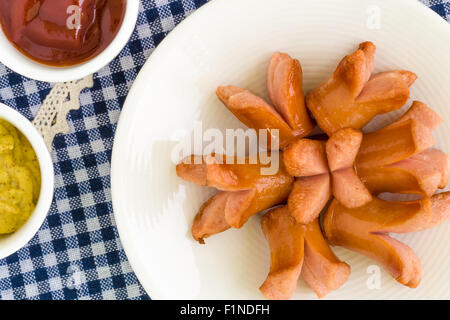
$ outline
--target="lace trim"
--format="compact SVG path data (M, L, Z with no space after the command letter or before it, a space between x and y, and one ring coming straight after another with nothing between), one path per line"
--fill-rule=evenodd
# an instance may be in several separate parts
M80 80L73 81L55 84L55 85L47 96L32 123L37 129L43 137L48 149L51 153L53 140L56 135L60 133L69 133L69 128L66 117L69 111L75 109L80 109L80 104L79 100L80 92L85 88L93 86L93 76L91 75Z

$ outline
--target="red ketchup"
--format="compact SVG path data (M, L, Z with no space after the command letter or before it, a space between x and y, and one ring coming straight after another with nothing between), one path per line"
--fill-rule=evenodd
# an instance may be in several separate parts
M126 0L0 0L0 22L6 36L17 49L32 60L47 65L59 67L72 66L89 60L101 53L114 39L123 21L126 7Z

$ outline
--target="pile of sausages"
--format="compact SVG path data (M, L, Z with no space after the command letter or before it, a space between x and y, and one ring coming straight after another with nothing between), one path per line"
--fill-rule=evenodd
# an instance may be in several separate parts
M409 89L418 77L410 71L392 71L373 74L376 46L369 41L360 45L358 50L344 58L331 76L305 97L303 93L303 77L300 62L283 53L274 53L269 66L267 83L271 105L247 90L231 86L218 88L217 95L229 110L249 128L267 130L278 129L280 150L268 150L279 155L280 167L277 173L269 176L261 174L264 163L227 164L222 155L191 156L183 160L177 167L178 176L197 185L213 187L220 191L203 205L195 218L192 228L193 238L203 244L205 238L232 228L241 228L250 217L259 212L269 209L262 217L261 224L271 250L271 264L269 274L259 290L269 299L288 299L293 295L300 275L320 298L343 285L350 275L350 266L338 259L329 245L346 247L376 260L401 284L414 288L420 284L422 264L411 248L390 237L388 233L406 233L420 231L438 225L450 216L450 192L435 194L436 190L446 188L448 181L449 159L445 153L432 147L434 143L432 132L442 120L434 111L423 103L416 101L402 117L378 131L365 133L360 130L376 116L399 109L409 101ZM397 194L416 194L421 196L420 200L404 202L383 200L377 196L386 192ZM317 124L327 137L307 137Z

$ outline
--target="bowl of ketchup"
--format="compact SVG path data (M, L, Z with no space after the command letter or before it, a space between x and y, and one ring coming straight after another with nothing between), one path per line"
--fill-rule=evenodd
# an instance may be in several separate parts
M139 0L0 0L0 23L2 32L0 32L0 61L14 71L32 79L50 82L60 82L80 79L99 70L116 57L127 43L136 24L139 6Z

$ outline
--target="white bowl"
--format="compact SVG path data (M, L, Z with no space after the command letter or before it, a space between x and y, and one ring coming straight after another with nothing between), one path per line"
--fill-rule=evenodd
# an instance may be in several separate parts
M20 113L5 105L0 103L0 118L6 120L22 132L31 144L37 156L39 162L41 175L41 186L40 195L35 209L24 225L15 232L9 235L0 236L0 260L14 253L28 243L38 231L46 217L53 199L54 183L54 173L52 160L42 137L29 120L22 116Z
M0 57L1 62L14 71L26 77L40 81L51 82L63 82L80 79L96 72L113 60L121 51L128 41L135 27L139 10L139 0L127 0L125 16L119 31L113 41L100 54L84 63L78 65L67 67L54 67L41 64L30 59L17 50L7 38L3 32L0 32L0 46L1 50Z

